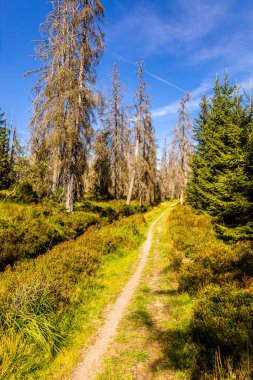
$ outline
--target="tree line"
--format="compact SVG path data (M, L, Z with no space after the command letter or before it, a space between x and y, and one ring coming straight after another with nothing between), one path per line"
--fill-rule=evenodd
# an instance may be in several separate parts
M252 99L240 90L238 85L230 83L228 74L226 74L222 83L218 77L215 81L212 96L202 98L198 117L191 123L187 109L188 95L181 101L177 126L174 131L172 141L169 147L165 144L162 157L161 172L161 188L163 197L181 198L181 203L184 197L186 202L199 212L203 212L213 216L216 224L216 230L223 239L230 240L248 240L253 238L253 125Z
M36 74L38 79L34 87L33 114L31 122L31 143L29 157L20 157L20 148L15 130L10 133L3 113L0 117L0 188L6 188L18 181L29 181L40 197L51 197L65 202L67 212L74 211L74 201L81 198L85 192L93 193L96 197L124 199L128 205L133 198L151 204L161 199L180 199L181 203L187 202L199 211L209 213L215 217L219 233L225 238L252 238L252 185L253 179L252 150L252 101L235 85L230 85L227 73L222 83L216 79L212 98L203 97L198 118L192 122L188 107L191 96L187 93L180 102L177 122L169 145L165 142L159 167L158 163L155 130L151 113L151 101L145 77L144 63L141 59L138 65L138 83L132 107L126 105L124 99L124 87L121 82L118 67L114 64L110 94L106 96L96 90L96 66L100 62L104 47L104 35L101 29L105 11L100 0L54 0L52 4L52 10L41 27L43 39L37 43L35 54L41 64L38 69L27 74ZM94 129L96 122L100 128Z
M151 106L147 84L144 79L144 64L141 60L138 65L138 85L133 106L125 107L123 96L123 87L120 82L118 68L114 66L111 94L108 98L96 91L96 66L100 62L104 47L104 36L101 26L104 15L104 8L99 0L55 0L45 22L41 26L42 40L37 43L35 56L40 62L40 67L26 75L36 74L38 78L34 87L33 116L31 122L31 142L29 160L24 157L19 161L19 170L24 174L20 176L29 180L39 196L65 199L66 210L71 213L74 209L74 200L82 198L85 191L89 191L100 197L125 198L128 205L133 197L141 202L153 203L158 196L157 189L157 177L155 132L150 110ZM99 129L95 131L94 124L99 120ZM5 182L0 187L8 187L9 183Z
M8 126L6 115L5 113L0 113L0 189L4 189L8 188L17 181L18 175L16 165L18 157L23 153L22 147L17 135L16 127L13 127L12 123Z

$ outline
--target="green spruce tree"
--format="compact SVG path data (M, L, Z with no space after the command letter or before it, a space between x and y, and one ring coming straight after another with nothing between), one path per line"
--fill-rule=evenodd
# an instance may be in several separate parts
M10 183L10 145L9 147L10 139L10 133L7 127L7 124L6 117L5 113L1 113L0 116L0 189L6 189L9 187Z
M204 97L201 106L201 111L198 119L195 124L195 137L197 144L191 166L192 170L192 176L188 188L188 202L195 208L206 212L212 215L216 218L218 230L223 237L230 239L249 238L249 233L250 213L251 207L248 196L249 188L249 181L247 175L247 156L245 148L245 127L248 123L248 114L243 106L243 100L236 86L230 86L228 75L226 75L223 85L216 79L214 90L214 94L209 103Z

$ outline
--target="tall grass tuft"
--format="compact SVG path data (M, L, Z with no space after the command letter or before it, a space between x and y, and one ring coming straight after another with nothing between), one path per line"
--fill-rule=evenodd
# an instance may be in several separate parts
M253 358L253 242L226 243L218 238L211 218L206 215L198 215L189 207L179 206L171 213L168 223L169 239L171 239L171 246L168 257L170 264L177 272L177 278L180 292L188 292L194 299L194 311L191 326L192 343L196 350L196 366L193 370L193 379L215 379L223 380L236 379L247 380L253 378L253 366L251 365Z
M0 378L8 379L21 378L19 379L34 378L33 373L49 363L52 359L67 342L75 309L79 308L84 292L94 294L93 288L99 290L98 271L101 265L105 265L108 260L126 255L138 246L142 238L141 230L145 225L146 221L142 215L137 215L121 219L103 227L91 226L85 234L75 240L71 240L57 245L43 255L33 259L19 261L12 267L8 267L0 276Z

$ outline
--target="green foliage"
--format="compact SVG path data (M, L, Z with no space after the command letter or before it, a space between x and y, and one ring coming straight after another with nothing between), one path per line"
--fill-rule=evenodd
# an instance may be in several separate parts
M52 202L47 201L45 204L29 204L25 205L9 202L0 204L0 270L4 270L8 264L12 265L19 260L27 258L32 258L44 253L58 243L75 238L85 232L89 226L96 224L103 224L110 223L123 217L146 211L147 207L139 207L138 204L133 202L130 206L126 206L124 201L98 202L86 202L77 204L77 211L72 214L68 214L62 211L60 206ZM37 197L29 183L23 183L17 187L12 199L22 200L22 203L26 202L37 201Z
M198 344L200 351L200 355L201 359L198 364L204 366L208 365L212 368L214 361L215 353L218 347L222 358L232 358L234 366L244 359L246 353L252 353L253 329L253 295L252 290L239 290L233 287L227 287L209 286L202 291L199 295L199 300L195 307L192 327L193 341Z
M0 204L0 269L2 270L9 264L13 265L17 261L21 259L35 257L45 252L55 244L68 239L73 239L83 233L89 226L98 222L98 218L94 213L84 212L79 212L69 215L50 205L23 205L10 203Z
M245 366L245 362L252 360L253 353L252 348L253 334L253 249L252 242L240 242L227 244L217 238L214 230L215 226L209 215L196 215L190 207L176 207L170 215L168 226L169 237L171 241L170 256L170 263L177 272L178 288L180 292L187 292L195 298L194 316L191 325L191 332L194 346L197 350L196 357L196 366L193 370L193 379L225 379L236 378L243 373L247 373L246 379L251 378L253 372L251 367ZM210 374L214 370L216 378Z
M28 182L21 182L17 187L17 188L14 193L13 199L19 202L30 204L31 203L37 203L38 201L38 197L36 193L33 189L32 185Z
M222 243L213 243L209 244L205 244L201 245L202 250L197 254L194 257L191 261L184 263L181 267L179 279L179 289L182 291L186 291L190 293L195 293L202 288L210 283L223 284L228 282L235 281L235 276L233 272L235 269L235 258L230 248Z
M26 378L51 360L66 341L70 332L73 327L70 323L74 312L82 301L83 294L87 292L86 298L98 285L98 270L102 264L117 257L126 255L138 246L142 238L140 230L145 224L145 219L140 215L122 219L100 229L94 226L78 239L74 241L69 241L58 245L44 255L34 259L18 262L13 269L9 268L2 273L0 280L0 374L0 378L11 379L17 377Z
M5 114L3 113L4 114L0 114L0 190L3 189L7 188L10 184L10 156L9 158L10 152L10 134L6 124Z
M94 201L86 200L77 205L76 210L84 210L92 212L97 213L102 217L106 217L110 221L116 220L121 217L133 215L137 213L145 212L149 210L151 206L145 205L139 206L139 203L136 201L132 201L130 205L126 205L124 200L119 201L115 200L101 202L93 200Z
M188 257L192 257L196 253L201 251L201 245L215 239L215 234L213 228L212 220L209 216L203 215L198 215L194 214L192 208L188 206L178 206L170 213L169 225L168 229L173 240L173 251L182 252L184 256Z
M204 96L199 117L195 123L195 137L197 144L192 162L192 174L187 191L187 200L195 209L203 211L215 216L218 226L217 230L222 237L230 240L247 239L252 238L252 181L252 173L249 169L252 157L250 153L251 149L250 143L251 125L251 115L243 104L244 100L239 94L236 86L230 86L227 74L223 84L216 80L214 90L214 94L209 102Z
M44 197L48 197L49 190L51 185L48 177L49 169L50 169L46 161L44 155L45 157L47 151L45 146L43 146L43 153L41 153L42 157L40 161L33 162L28 158L24 157L20 157L16 158L13 166L13 170L15 175L15 184L19 186L20 184L21 186L25 183L29 183L40 199Z

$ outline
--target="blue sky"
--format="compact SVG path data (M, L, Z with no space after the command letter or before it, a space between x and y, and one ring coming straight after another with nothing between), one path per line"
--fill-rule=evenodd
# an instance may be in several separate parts
M118 63L122 80L126 88L126 101L131 104L136 86L137 67L134 63L142 57L145 61L146 79L150 86L153 108L153 116L157 131L157 137L160 144L170 133L176 121L178 102L183 95L182 90L191 92L192 96L190 107L192 118L196 115L201 96L210 93L216 73L223 75L227 67L232 80L247 88L247 84L253 70L253 0L173 0L103 0L106 13L103 29L106 35L105 50L102 61L98 68L98 80L97 87L105 92L110 85L113 63ZM34 68L39 64L33 59L34 45L32 41L40 38L39 24L45 20L46 15L51 8L50 3L45 0L0 0L0 107L9 115L13 113L14 122L25 139L29 137L28 125L31 114L32 87L35 78L24 78L23 73Z

